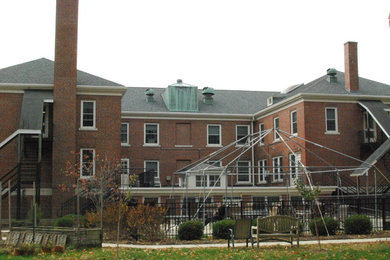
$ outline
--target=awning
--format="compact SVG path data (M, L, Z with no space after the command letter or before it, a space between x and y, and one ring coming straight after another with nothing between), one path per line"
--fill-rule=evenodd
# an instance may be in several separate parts
M361 176L365 174L386 152L390 149L390 139L388 139L377 149L366 159L364 163L362 163L358 169L353 172L350 176Z
M389 107L380 101L370 100L371 101L365 100L359 100L359 105L363 107L370 115L374 120L376 123L386 135L389 139L390 137L390 118L386 110L384 109L389 109Z
M53 99L52 91L44 91L26 90L24 93L22 105L19 129L40 130L42 129L43 111L44 99Z

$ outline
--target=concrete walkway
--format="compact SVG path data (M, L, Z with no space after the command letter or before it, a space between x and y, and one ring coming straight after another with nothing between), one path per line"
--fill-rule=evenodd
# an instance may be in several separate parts
M151 249L156 249L179 248L209 248L216 247L223 248L227 247L227 242L222 244L221 243L217 244L192 244L170 245L149 245L127 244L119 244L119 247L128 248ZM390 241L390 236L385 238L380 238L358 239L350 239L328 240L321 240L321 244L333 244L356 243L362 243L379 242ZM264 242L260 243L261 248L262 247L278 245L288 245L288 243L278 242ZM318 240L313 240L309 241L300 241L300 245L307 245L318 244ZM103 243L102 246L105 247L117 247L117 244L109 243ZM245 247L247 243L236 243L235 246L238 247ZM256 243L254 246L256 247Z

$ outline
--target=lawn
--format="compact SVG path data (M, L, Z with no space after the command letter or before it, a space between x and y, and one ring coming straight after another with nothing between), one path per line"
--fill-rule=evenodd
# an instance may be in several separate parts
M284 246L262 247L258 249L244 248L229 249L225 248L180 249L123 249L119 249L119 255L120 259L317 259L390 259L390 242L384 242L382 243L371 243L323 245L320 252L318 245L302 246L299 249L295 247ZM116 256L116 248L104 248L102 249L68 250L62 254L39 254L31 258L15 257L11 259L114 259ZM7 259L9 256L0 256L0 259Z

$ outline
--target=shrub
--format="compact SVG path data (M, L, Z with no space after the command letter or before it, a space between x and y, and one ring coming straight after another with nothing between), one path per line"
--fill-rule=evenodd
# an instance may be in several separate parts
M193 240L200 239L202 238L204 226L202 222L194 220L191 220L180 224L178 232L178 236L180 240Z
M313 235L316 235L315 226L314 224L316 221L318 230L319 235L323 236L327 235L326 229L324 225L324 222L325 222L329 235L335 235L339 225L338 221L330 217L324 217L324 221L321 219L323 218L316 218L311 221L309 225L310 230Z
M348 234L370 234L372 230L372 224L368 216L362 215L354 215L349 217L345 220L344 225L345 233Z
M15 256L31 256L35 254L37 246L33 244L22 244L15 248L14 247L13 254Z
M56 246L53 248L53 252L58 253L63 253L65 250L66 249L62 246Z
M77 217L78 216L70 214L59 218L55 221L54 226L59 227L72 227L76 225Z
M216 239L229 239L230 233L229 229L233 229L235 224L235 220L227 219L216 222L216 223L213 224L213 238Z

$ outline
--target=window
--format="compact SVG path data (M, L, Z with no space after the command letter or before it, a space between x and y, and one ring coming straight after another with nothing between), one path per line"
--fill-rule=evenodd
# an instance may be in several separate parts
M326 132L334 133L338 132L337 115L337 108L326 108Z
M212 146L220 146L221 144L221 126L219 125L208 125L207 128L207 145Z
M364 141L365 143L369 143L376 142L377 133L376 132L376 124L372 117L365 111L363 113L363 130Z
M209 176L208 174L209 180L209 187L220 187L221 185L219 177L219 175L211 174Z
M267 160L263 159L264 160L259 160L258 165L259 181L259 183L266 183L266 177L268 172L267 169Z
M121 159L121 187L128 188L129 186L129 168L130 168L129 164L129 160L128 158L125 158Z
M144 162L144 164L145 172L149 171L153 171L154 180L154 184L157 186L160 186L159 173L159 161L153 160L148 160Z
M296 111L292 111L290 115L291 129L291 134L293 135L297 135L298 133L297 115L297 112Z
M129 174L129 160L128 158L124 158L122 159L121 160L121 173L124 174Z
M276 182L281 182L283 180L282 171L283 173L282 166L282 158L280 155L279 157L275 157L272 159L273 163L273 181Z
M49 111L50 113L49 105L51 104L47 103L44 103L43 107L43 111L42 128L42 137L44 138L48 138L49 136L49 118L50 116Z
M122 123L121 126L121 145L124 146L129 145L129 123Z
M259 144L260 146L264 145L264 139L265 139L263 135L265 134L265 128L264 123L260 123L259 126L259 131L261 139L260 140Z
M154 123L155 124L145 124L144 127L144 135L145 139L144 141L145 145L158 145L159 143L159 125Z
M275 117L277 118L274 118L274 141L278 141L280 138L280 137L276 130L279 130L279 117Z
M253 210L265 210L266 208L265 201L265 197L253 197Z
M250 167L250 162L248 161L238 161L237 164L237 182L240 183L248 183L251 181L251 177L250 172L251 174Z
M300 165L301 157L300 153L296 153L296 154L291 153L290 155L289 153L289 158L290 176L290 185L294 185L295 184L295 180L299 177L300 171L299 173Z
M95 151L94 149L84 148L80 150L80 172L81 178L87 178L93 176L95 173Z
M206 185L207 179L206 180L207 176L203 175L196 175L196 187L204 187Z
M236 128L236 137L237 145L245 145L246 142L249 134L249 126L245 125L237 125ZM247 138L244 138L245 137Z
M95 123L96 119L95 116L96 106L96 102L94 101L81 101L81 128L94 129L96 128Z

